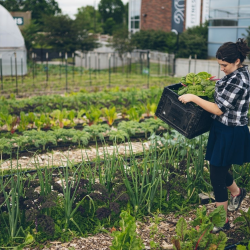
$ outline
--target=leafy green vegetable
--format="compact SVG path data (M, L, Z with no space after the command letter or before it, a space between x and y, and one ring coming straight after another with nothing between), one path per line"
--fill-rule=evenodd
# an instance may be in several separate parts
M206 72L200 72L196 75L199 77L204 80L209 80L207 79L211 78L212 75Z
M191 73L187 74L187 76L181 78L181 82L186 86L184 86L178 89L178 95L189 94L187 93L192 94L203 97L207 97L209 101L214 102L214 98L213 98L215 87L215 83L210 79L212 79L211 74L210 74L206 72L201 72L197 74Z
M222 250L225 248L227 240L226 234L224 232L220 232L219 235L214 234L210 233L214 226L220 226L224 225L226 217L226 213L223 206L217 207L213 212L208 215L206 213L206 208L204 205L201 209L197 209L196 219L191 223L193 227L188 230L187 223L184 218L180 218L176 226L176 232L177 236L172 237L172 242L174 246L174 249L181 249L186 250L197 249L201 250L214 249Z
M128 212L124 211L122 211L121 215L120 215L122 219L121 220L119 224L120 224L121 231L116 231L112 233L112 236L114 236L114 238L112 242L112 246L109 248L112 250L127 250L131 249L136 250L140 250L144 249L144 247L142 239L138 236L137 237L135 218L131 216Z
M189 73L186 77L186 82L187 84L191 84L195 85L200 83L201 82L201 78L197 75L193 73Z

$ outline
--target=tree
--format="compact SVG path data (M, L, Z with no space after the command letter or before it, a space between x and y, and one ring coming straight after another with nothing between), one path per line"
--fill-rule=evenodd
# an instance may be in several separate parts
M132 52L134 47L132 44L130 39L129 38L129 33L127 27L122 27L124 28L119 29L114 32L112 40L110 42L110 46L112 47L117 51L120 58L122 62L122 67L124 62L123 59L123 55L127 52Z
M84 29L91 33L102 33L103 31L101 21L101 17L100 13L96 10L95 10L93 6L88 6L84 7L78 8L78 11L76 15L74 16L76 17L75 22L76 22Z
M56 14L61 13L61 9L59 8L58 3L54 0L0 0L0 4L1 4L9 11L32 11L32 19L41 26L43 23L43 17L44 15L51 16Z
M106 34L113 35L113 31L116 29L116 24L112 17L110 18L108 18L103 26L104 32Z
M22 3L22 0L0 0L0 4L4 7L9 11L20 11L21 9L20 7Z
M207 57L207 40L206 40L202 37L196 34L190 34L186 32L184 32L184 33L180 35L179 44L179 48L176 54L176 57L187 58L191 55L192 56L197 55L197 58L202 59L206 59Z
M96 38L95 35L88 32L87 30L83 29L83 27L80 22L75 21L74 24L77 33L76 44L76 48L74 49L78 49L82 51L83 52L89 51L93 50L93 49L98 47L100 45L96 42Z
M159 30L140 30L140 31L133 34L131 38L132 42L137 49L142 49L146 50L147 49L160 51L165 52L173 52L175 47L176 41L176 37L175 33L171 32L166 32Z
M28 52L30 52L37 39L36 40L37 34L37 33L39 30L39 25L31 21L31 23L23 28L21 31L25 41L25 45Z
M22 11L32 11L32 19L34 19L38 24L43 25L43 17L46 16L53 16L56 14L57 14L61 13L61 9L59 8L58 3L54 0L26 0L24 1L23 2L23 6Z
M73 52L78 49L83 51L87 51L91 50L97 46L96 40L94 36L89 34L86 30L84 30L80 23L73 20L67 15L60 15L56 16L49 16L44 19L45 25L45 30L47 34L47 38L48 44L58 51L67 52Z
M108 19L112 18L116 25L120 25L123 24L124 20L125 7L124 6L122 1L120 0L101 0L98 6L98 9L100 13L102 20L102 21L105 25L104 26L104 32L107 33L108 33L106 29L108 28L107 21Z
M208 31L208 23L205 23L205 24L191 28L189 28L181 34L180 33L179 47L177 52L176 57L188 58L190 55L193 56L196 54L198 59L206 59L207 57L207 51Z
M74 25L74 21L67 15L60 15L56 16L47 16L44 20L44 30L48 35L48 44L58 51L67 52L72 52L76 50L77 44L77 32L76 25Z

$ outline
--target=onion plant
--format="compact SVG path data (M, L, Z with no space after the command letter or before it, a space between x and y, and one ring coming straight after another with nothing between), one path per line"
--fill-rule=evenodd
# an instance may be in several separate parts
M3 193L5 200L5 204L7 209L8 215L8 220L5 220L4 216L2 216L4 222L6 226L8 233L11 238L11 239L15 239L18 235L21 228L19 224L20 216L19 202L19 198L23 195L23 188L22 177L20 173L18 168L17 167L17 172L15 176L12 175L5 183L3 178L4 177L0 178L0 184L1 190ZM11 170L12 168L12 160L11 162ZM8 188L9 186L9 192L8 190L7 186ZM18 163L17 161L17 165L18 167ZM2 214L2 210L0 210L1 212Z
M160 205L161 207L162 191L162 170L161 165L157 159L156 152L154 149L149 151L144 150L143 160L139 163L134 156L131 143L129 143L130 165L131 166L127 166L127 162L124 161L120 168L123 174L124 178L124 182L128 191L129 196L132 204L134 208L134 213L136 214L141 211L146 207L148 212L151 212L152 205L156 196L159 186L160 188Z
M92 203L94 207L94 204L92 200L88 195L83 198L74 208L74 205L76 194L77 189L79 185L80 179L81 176L83 171L81 165L77 167L77 168L73 173L72 177L70 177L69 169L71 164L68 158L66 168L63 168L63 176L59 171L63 193L64 198L63 199L63 204L65 216L65 229L68 229L70 222L70 221L74 223L81 233L82 233L80 228L78 224L75 221L73 217L76 212L78 208L82 203L87 196L90 200L90 208Z

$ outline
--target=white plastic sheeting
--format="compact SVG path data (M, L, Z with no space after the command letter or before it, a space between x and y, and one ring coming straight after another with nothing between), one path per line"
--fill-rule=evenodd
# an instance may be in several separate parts
M23 75L27 73L27 54L24 39L16 23L10 13L0 4L0 73L2 67L2 75L15 75L17 67L17 75ZM16 55L16 61L15 58L15 53Z

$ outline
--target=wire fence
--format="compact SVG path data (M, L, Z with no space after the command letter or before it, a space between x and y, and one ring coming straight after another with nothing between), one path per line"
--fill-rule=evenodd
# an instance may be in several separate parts
M124 87L132 87L139 86L148 88L152 85L162 84L170 80L173 75L174 65L174 55L156 52L142 51L137 50L130 53L126 53L121 57L116 53L97 53L93 52L83 53L77 52L72 54L70 59L67 54L58 53L57 59L54 52L54 58L50 58L48 52L46 52L46 60L39 61L37 56L33 52L32 59L27 62L27 75L17 75L17 65L11 65L11 75L4 75L3 68L0 60L0 95L7 96L14 94L21 97L26 96L42 94L51 94L76 91L96 91L103 88L110 88L115 86Z

